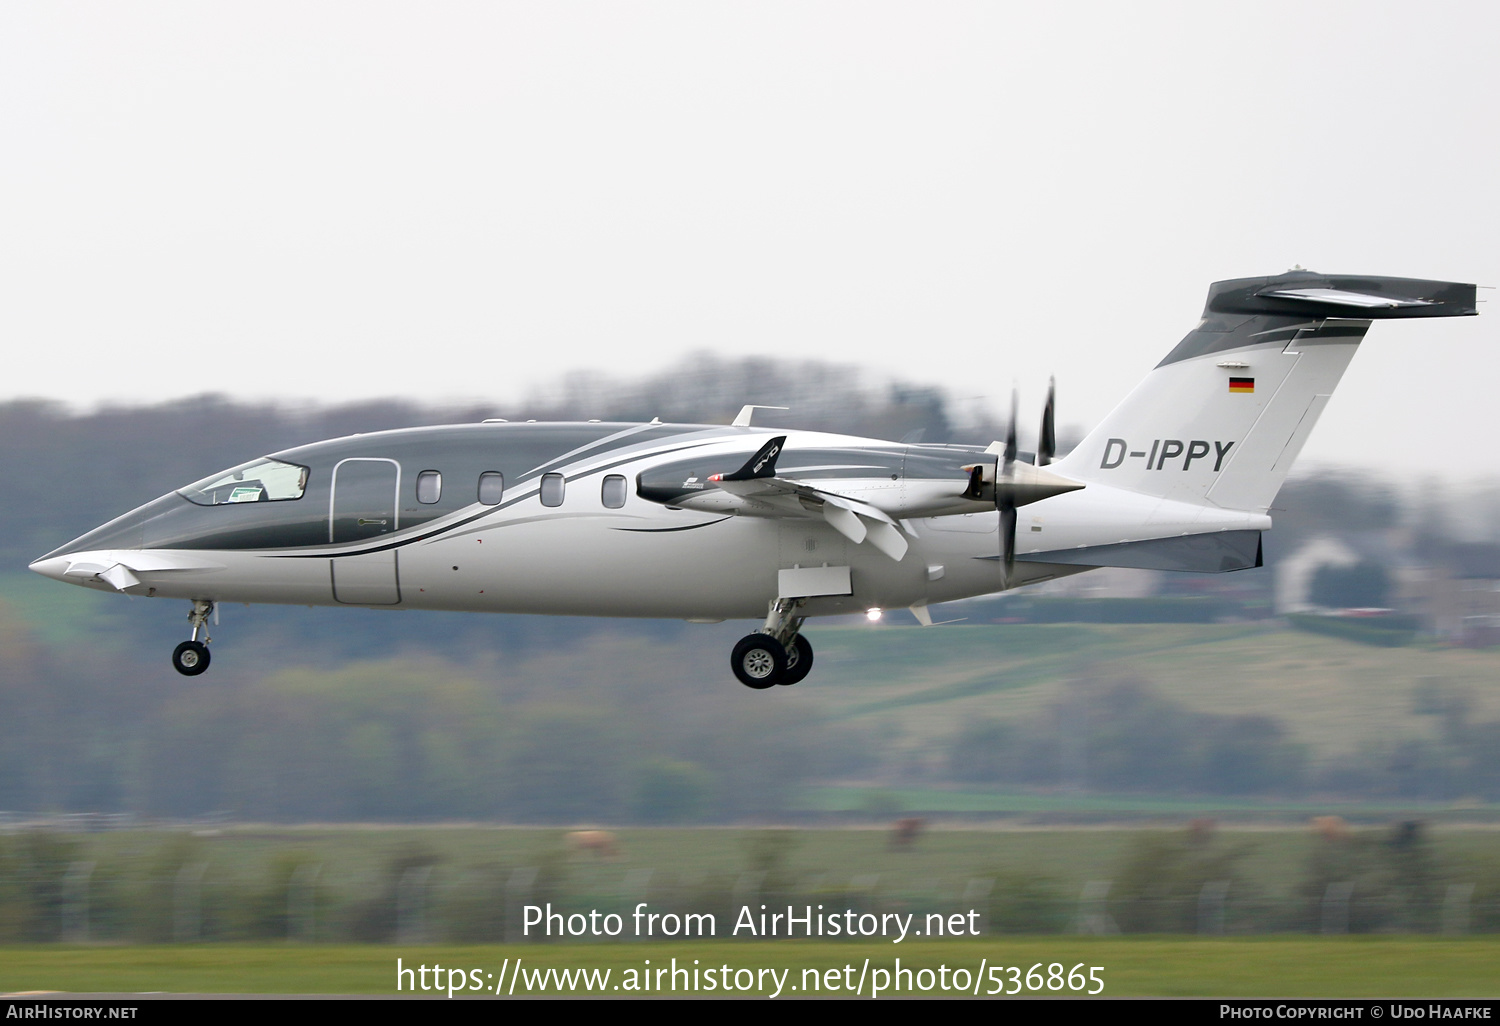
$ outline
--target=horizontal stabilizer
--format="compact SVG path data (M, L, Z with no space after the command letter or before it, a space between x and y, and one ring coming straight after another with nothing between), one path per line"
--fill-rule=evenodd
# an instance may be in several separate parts
M1293 271L1279 276L1221 281L1212 286L1204 314L1247 314L1370 319L1461 316L1477 315L1476 285L1433 280L1371 276L1327 275L1306 271Z

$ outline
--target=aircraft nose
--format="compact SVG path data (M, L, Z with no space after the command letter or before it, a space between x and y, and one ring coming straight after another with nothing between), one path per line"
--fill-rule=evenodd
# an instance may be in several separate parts
M46 577L58 580L64 580L66 572L72 560L65 556L42 557L28 565L29 569L34 572Z

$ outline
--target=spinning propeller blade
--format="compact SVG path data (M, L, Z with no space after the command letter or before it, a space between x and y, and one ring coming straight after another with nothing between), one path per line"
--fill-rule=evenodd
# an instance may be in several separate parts
M996 502L1000 513L1002 583L1008 585L1014 565L1017 516L1014 489L1001 487L1001 482L1014 483L1017 451L1018 391L1013 385L1011 409L1006 441L1001 463L997 470Z
M998 442L988 451L994 453L999 450L994 495L996 506L1000 513L1000 557L1003 567L1002 586L1008 586L1015 560L1017 521L1017 507L1081 488L1082 484L1041 468L1051 462L1055 454L1055 378L1049 384L1035 464L1019 462L1017 447L1018 398L1015 389L1012 394L1011 417L1003 450ZM971 473L969 493L971 497L978 497L977 469Z
M1007 468L1016 460L1017 452L1018 390L1013 386L1011 410L1006 442L1003 457L1004 463Z
M1042 424L1038 442L1036 466L1050 465L1056 449L1055 428L1055 376L1049 380L1049 388L1043 414Z

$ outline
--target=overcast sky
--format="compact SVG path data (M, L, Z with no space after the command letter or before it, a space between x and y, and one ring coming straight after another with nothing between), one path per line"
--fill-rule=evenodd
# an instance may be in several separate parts
M1500 5L1492 3L713 3L73 3L7 1L0 8L0 395L147 404L201 392L332 401L381 396L512 399L578 368L635 376L695 351L857 363L872 376L932 383L1002 410L1015 380L1030 424L1052 373L1058 377L1062 423L1091 426L1196 322L1210 280L1308 268L1500 284ZM1458 479L1500 474L1500 445L1491 444L1500 302L1475 319L1376 324L1312 438L1304 458Z

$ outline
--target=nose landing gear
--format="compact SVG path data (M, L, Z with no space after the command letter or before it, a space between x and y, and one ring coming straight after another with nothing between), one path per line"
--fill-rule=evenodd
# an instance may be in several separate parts
M214 603L206 600L194 600L192 611L187 615L192 628L192 639L181 643L174 649L172 656L172 665L181 674L188 676L195 676L202 673L208 668L210 661L210 654L206 643L212 641L207 632L207 618L214 612ZM201 631L203 635L203 642L198 640Z
M740 640L734 648L731 657L731 667L738 680L747 687L759 690L779 685L793 685L805 678L812 667L813 659L812 645L799 633L804 618L796 613L806 600L783 598L772 602L765 624L761 630Z

